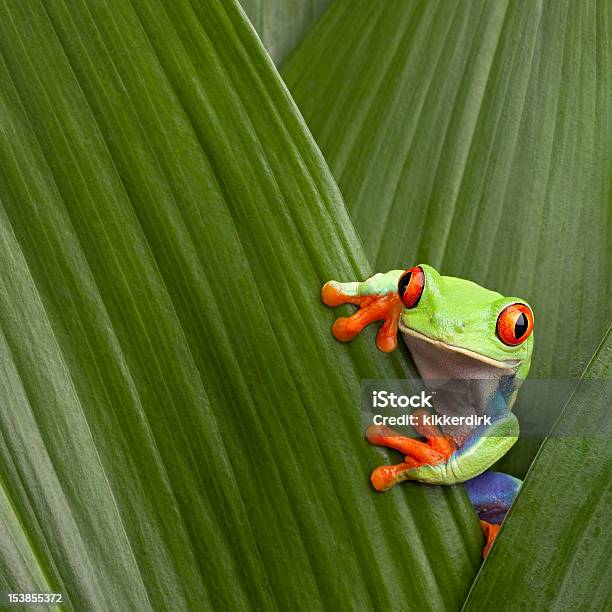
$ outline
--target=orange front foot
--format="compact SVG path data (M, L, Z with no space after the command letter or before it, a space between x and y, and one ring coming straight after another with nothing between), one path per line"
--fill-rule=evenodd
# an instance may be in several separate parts
M498 534L500 530L501 526L500 524L494 524L483 520L479 520L485 534L487 540L482 553L485 560L489 552L490 548Z
M419 434L427 439L427 443L405 436L384 425L371 425L366 432L366 437L370 443L395 449L406 455L403 463L389 466L380 466L372 472L371 481L374 488L378 491L384 491L401 482L410 478L410 470L423 465L434 465L448 460L456 449L450 438L446 437L436 426L425 424L424 419L429 413L424 410L418 410L413 413L417 420L417 424L413 427Z
M332 280L322 287L322 300L327 306L334 307L348 303L360 306L359 310L350 317L339 317L332 326L332 332L335 338L343 342L350 341L369 324L378 321L383 321L376 338L376 346L383 352L391 352L397 348L397 335L399 319L403 306L396 289L383 294L357 295L359 283L341 283Z

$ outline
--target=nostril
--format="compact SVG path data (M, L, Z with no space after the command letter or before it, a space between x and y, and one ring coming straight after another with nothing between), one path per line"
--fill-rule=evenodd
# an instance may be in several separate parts
M465 326L466 328L465 322L456 322L454 326L455 332L458 333L463 333L465 330Z

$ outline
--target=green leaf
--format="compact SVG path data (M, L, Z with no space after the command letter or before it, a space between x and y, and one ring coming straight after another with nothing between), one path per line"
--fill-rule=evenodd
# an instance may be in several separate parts
M467 600L465 609L477 611L495 608L501 610L576 610L580 609L605 610L609 605L612 570L609 555L612 538L609 515L612 498L610 475L612 468L612 424L609 413L612 400L612 335L609 330L567 404L554 430L542 447L528 473L526 481L505 522L499 537L486 560Z
M285 80L338 181L362 241L378 271L427 262L447 274L464 277L508 295L522 296L533 306L536 322L532 378L578 378L612 318L609 276L609 186L612 167L610 81L612 71L609 3L475 0L470 2L420 1L338 1L333 4L283 68ZM563 402L542 398L527 402L523 396L517 409L519 418L553 423ZM522 438L502 466L519 474L524 473L539 444L537 439Z
M405 375L400 359L376 353L371 332L348 346L334 341L328 328L336 315L320 303L319 291L325 279L365 277L371 272L331 175L257 37L236 6L223 1L77 0L72 2L6 3L0 7L0 344L0 590L62 590L73 609L183 609L458 608L480 563L481 533L463 489L409 484L382 495L372 491L367 475L387 457L365 442L359 416L360 379Z
M239 0L242 6L276 65L279 66L301 40L303 36L322 14L330 4L332 0Z

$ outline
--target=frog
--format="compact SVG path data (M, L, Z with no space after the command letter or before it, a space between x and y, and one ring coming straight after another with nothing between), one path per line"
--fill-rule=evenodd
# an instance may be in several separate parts
M404 460L396 464L378 466L371 472L370 481L376 491L383 492L405 481L415 481L432 485L454 485L462 483L475 510L484 534L483 558L487 556L509 509L519 492L522 481L514 476L489 470L519 439L519 423L513 411L518 392L530 370L534 341L534 314L528 303L519 297L508 297L463 278L443 275L426 263L408 268L375 274L363 281L329 281L322 287L322 300L329 308L351 303L359 308L351 316L336 318L331 330L334 337L341 342L349 342L371 323L382 322L376 335L376 347L384 353L396 351L400 334L423 382L434 388L433 411L421 407L411 413L411 423L418 437L403 434L385 424L370 424L364 435L371 444L390 448L403 454ZM466 381L468 393L445 393L448 381ZM464 425L459 417L463 411L478 417L475 425Z

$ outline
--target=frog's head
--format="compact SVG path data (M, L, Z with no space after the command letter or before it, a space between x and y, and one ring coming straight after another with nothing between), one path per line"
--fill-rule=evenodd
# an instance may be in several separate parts
M399 326L421 376L425 379L511 379L515 391L529 371L533 346L533 315L531 309L524 300L516 297L505 297L498 293L484 288L470 281L459 278L443 276L430 266L420 265L405 272L397 285L404 306L401 316Z

